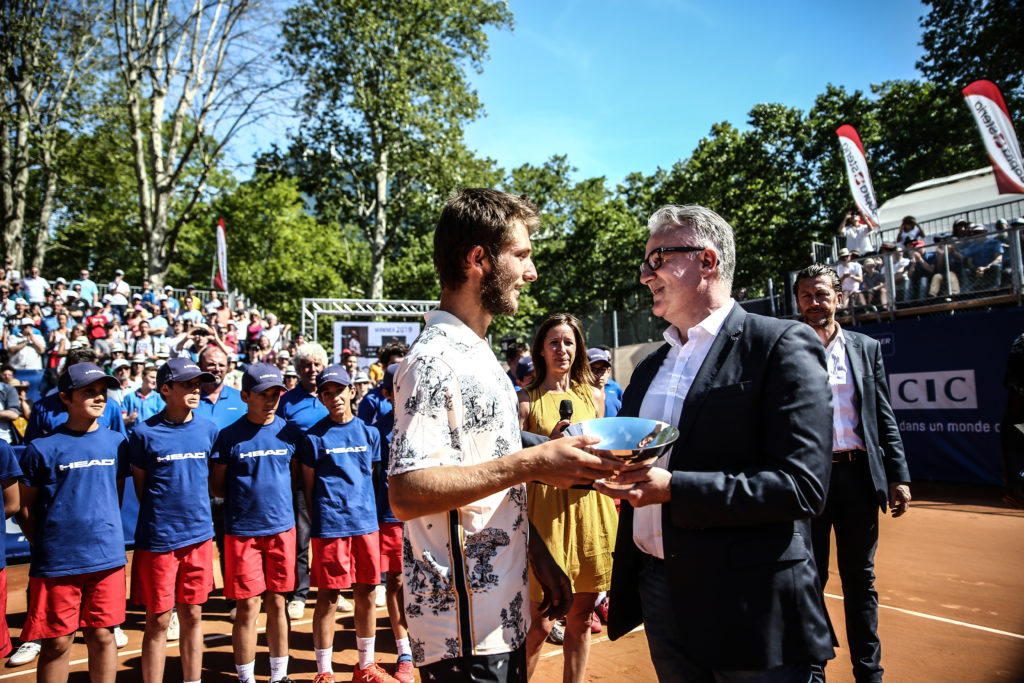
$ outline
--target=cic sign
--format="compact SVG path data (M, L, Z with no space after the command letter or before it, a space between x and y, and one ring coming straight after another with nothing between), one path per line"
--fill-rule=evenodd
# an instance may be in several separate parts
M975 374L974 369L890 374L889 380L892 405L895 410L946 410L969 409L973 410L978 408Z

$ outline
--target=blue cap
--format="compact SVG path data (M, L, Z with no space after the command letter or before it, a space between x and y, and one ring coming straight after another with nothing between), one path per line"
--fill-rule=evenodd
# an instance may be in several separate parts
M251 393L259 393L273 387L285 388L282 372L276 367L272 365L264 363L257 363L248 367L242 377L241 382L242 390Z
M204 382L215 382L215 377L210 373L202 371L196 363L189 358L178 358L170 359L159 367L157 379L158 388L169 382L182 382L191 380L198 377Z
M393 363L386 368L385 373L382 379L382 388L389 391L393 391L394 376L400 364L401 363Z
M589 364L593 364L599 362L604 362L611 365L611 358L608 352L600 348L589 348L587 351L587 356Z
M95 364L84 362L68 366L58 379L58 390L62 393L68 393L98 381L104 381L108 389L116 389L120 387L120 382L115 378L107 374Z
M518 361L516 369L516 377L519 381L523 381L525 377L535 372L535 368L531 356L524 356Z
M352 379L343 365L331 365L319 373L316 379L316 385L318 390L326 384L332 382L337 383L343 386L352 386Z

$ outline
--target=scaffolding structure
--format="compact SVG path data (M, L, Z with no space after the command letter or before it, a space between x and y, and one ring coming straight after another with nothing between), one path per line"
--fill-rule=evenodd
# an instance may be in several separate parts
M301 331L304 337L318 342L318 325L319 317L370 318L377 317L400 318L422 318L425 313L437 308L440 302L436 300L384 300L362 299L308 298L302 298Z

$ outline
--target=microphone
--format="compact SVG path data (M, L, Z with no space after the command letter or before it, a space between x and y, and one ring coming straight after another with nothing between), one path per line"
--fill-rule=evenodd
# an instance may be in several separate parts
M569 399L564 399L560 401L559 412L560 421L569 421L573 414L573 402ZM560 431L564 431L568 425L564 425Z

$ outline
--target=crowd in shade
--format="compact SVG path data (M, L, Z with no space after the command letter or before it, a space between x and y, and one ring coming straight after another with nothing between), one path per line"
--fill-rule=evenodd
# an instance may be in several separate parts
M841 281L845 299L848 305L869 310L882 310L894 304L949 301L960 296L980 296L1012 286L1012 238L1024 225L1024 218L998 219L990 226L957 219L948 233L927 235L913 216L905 216L893 240L876 245L876 232L855 209L844 216L837 229L838 237L845 239L845 245L838 252L838 261L835 265ZM891 268L892 282L887 277Z

